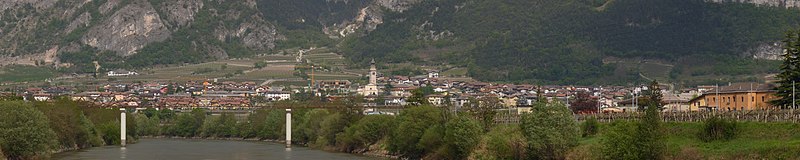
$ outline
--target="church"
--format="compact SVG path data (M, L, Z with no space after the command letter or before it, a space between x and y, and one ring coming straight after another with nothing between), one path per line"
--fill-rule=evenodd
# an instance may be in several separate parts
M378 87L377 80L377 72L374 59L372 59L370 63L371 64L369 74L369 83L365 87L361 89L359 93L364 96L376 96L380 94L380 91Z

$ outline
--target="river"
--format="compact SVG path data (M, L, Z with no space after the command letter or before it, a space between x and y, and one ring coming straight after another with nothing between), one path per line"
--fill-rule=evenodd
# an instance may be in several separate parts
M267 142L243 141L207 140L161 139L140 139L138 143L134 144L130 144L124 148L117 146L113 146L97 147L76 151L60 153L53 156L53 159L72 160L104 160L123 159L146 160L166 159L173 160L206 160L253 159L266 159L270 160L287 159L313 160L324 159L341 159L345 160L358 159L381 159L342 153L335 153L312 149L305 147L293 147L287 150L282 144Z

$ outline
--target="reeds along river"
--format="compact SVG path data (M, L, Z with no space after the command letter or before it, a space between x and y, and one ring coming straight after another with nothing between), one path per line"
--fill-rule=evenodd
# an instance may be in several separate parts
M298 159L302 160L309 159L341 159L345 160L360 159L379 159L343 153L335 153L312 149L304 147L294 147L287 149L281 144L266 142L240 141L210 140L165 139L141 139L138 143L129 145L123 148L118 146L108 146L91 148L77 151L61 153L54 155L52 159L77 160L104 160L123 159L146 160L166 159L173 160L180 160L217 159L221 160L250 159Z

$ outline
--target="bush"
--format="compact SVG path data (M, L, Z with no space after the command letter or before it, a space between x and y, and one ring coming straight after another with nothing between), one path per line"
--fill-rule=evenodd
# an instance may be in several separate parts
M527 141L528 147L528 154L531 158L538 159L564 159L568 150L577 145L578 139L578 128L571 112L564 104L558 103L552 103L540 102L533 107L531 112L523 115L521 122L521 129Z
M463 115L459 115L450 119L445 125L444 141L446 145L445 147L450 148L453 152L452 157L447 157L447 159L463 159L468 157L473 148L477 145L483 132L483 129L477 121Z
M635 122L625 121L613 121L608 127L608 131L604 133L601 139L602 149L603 155L603 159L639 159L639 157L636 153L636 148L638 147L636 141L636 128L637 126Z
M49 124L52 130L56 133L60 148L72 148L76 149L102 145L100 138L98 135L93 123L85 116L81 110L80 106L73 102L65 99L58 99L56 103L42 102L38 102L34 103L34 107L45 115L49 121Z
M30 104L20 101L7 101L5 102L0 102L0 146L6 156L12 159L28 159L46 155L57 142L52 138L57 136L51 128L45 115L33 108Z
M231 114L226 113L218 117L213 116L206 118L206 119L202 127L202 136L205 137L226 137L224 138L231 137L239 135L238 134L236 122L235 117Z
M273 109L271 110L267 110L259 115L260 119L256 121L261 121L260 127L258 130L258 137L262 139L279 139L284 137L285 131L285 110ZM254 123L254 125L258 125L258 123Z
M330 114L328 110L324 109L314 109L303 114L303 120L298 127L299 132L296 141L311 143L313 144L316 140L319 134L319 130L321 123L323 119L322 117L326 117ZM295 140L295 137L292 138Z
M472 159L525 159L526 141L518 125L501 125L494 128L484 135L481 141L482 147L476 150L485 153L473 153Z
M663 133L664 131L661 125L660 119L656 110L657 107L648 107L644 118L638 121L631 122L625 121L615 121L610 127L609 132L602 134L605 136L600 140L603 147L603 159L663 159L664 157L666 147Z
M154 136L161 135L160 128L159 129L160 120L159 116L152 116L148 118L145 114L138 114L134 116L136 116L136 120L137 128L139 128L139 135L142 136Z
M359 120L351 126L346 128L343 136L338 136L336 142L337 140L337 145L342 151L350 152L356 149L364 149L377 142L387 136L391 132L394 127L394 117L389 115L368 115Z
M110 121L108 122L102 123L97 126L97 128L99 132L101 137L106 145L111 145L120 144L121 140L120 135L120 125L119 121Z
M319 147L336 145L337 134L344 131L348 124L344 116L340 113L333 113L323 118L320 124L320 129L318 137L315 142L315 146Z
M581 126L582 130L582 136L585 137L596 135L599 129L599 125L595 117L591 117L589 118L588 118L583 122Z
M705 142L709 142L717 140L729 140L734 138L737 132L737 122L734 120L727 119L715 116L708 119L703 123L702 131L698 134L700 139Z
M195 119L192 115L186 114L179 114L177 117L175 124L173 124L170 128L170 135L176 136L187 137L191 137L195 136L195 131L196 133L199 129L196 124L197 123Z
M397 118L397 127L389 136L388 140L389 144L387 147L389 151L400 154L406 157L414 158L418 158L423 155L424 149L420 143L424 143L424 141L420 141L427 130L438 124L443 124L442 110L426 105L421 106L416 106L403 110Z

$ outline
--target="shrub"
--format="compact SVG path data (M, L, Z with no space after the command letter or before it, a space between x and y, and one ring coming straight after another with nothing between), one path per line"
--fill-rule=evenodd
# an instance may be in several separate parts
M328 110L324 109L314 109L303 114L303 122L297 127L300 132L297 137L298 137L297 141L299 141L311 143L315 142L315 141L319 134L320 125L323 119L322 117L326 117L330 114ZM295 140L294 138L293 136L293 140Z
M340 113L333 113L323 118L320 124L318 139L315 141L315 145L319 147L326 146L331 146L336 145L337 134L344 131L348 124L344 116Z
M599 125L595 117L591 117L589 118L588 118L583 122L581 126L582 130L582 136L585 137L596 135L599 129Z
M46 155L49 150L58 143L52 137L56 137L55 132L51 130L45 115L33 108L30 104L19 101L8 101L6 102L0 102L0 145L5 155L12 159L28 159Z
M427 105L417 106L403 110L397 118L397 126L389 136L388 140L389 144L387 147L389 151L400 154L406 157L414 158L418 158L424 154L424 148L419 145L420 141L428 128L443 123L442 112L441 110Z
M361 149L366 148L370 145L375 143L387 136L391 132L394 127L394 117L389 115L368 115L359 120L355 123L346 129L342 136L337 136L337 145L341 150L349 152L357 149Z
M564 159L568 150L577 145L578 139L578 128L571 112L566 106L560 103L553 103L539 102L533 107L531 112L523 115L521 122L521 129L527 141L528 147L528 157L536 159Z
M613 121L608 127L608 131L604 133L601 139L602 151L603 155L603 159L639 159L637 154L636 148L638 147L636 141L636 128L637 126L635 122L625 121Z
M737 132L737 122L734 120L727 119L715 116L708 119L703 123L702 131L698 134L700 139L704 141L704 142L708 142L718 140L729 140L734 138Z
M154 136L159 135L161 134L159 128L160 119L159 116L152 116L148 118L145 114L138 114L134 116L136 116L136 120L137 128L139 128L139 135L142 136Z
M206 137L230 137L238 135L236 121L232 114L227 114L227 113L217 117L215 116L207 117L204 122L202 126L202 132L201 136Z
M258 137L262 139L280 139L284 135L285 129L284 124L285 126L285 110L273 109L271 110L267 110L260 115L261 119L256 119L256 121L261 121L260 126L258 133ZM258 125L259 123L255 123L253 124Z
M97 126L97 128L99 132L101 137L106 145L111 145L120 144L121 140L120 135L120 125L119 121L110 121L108 122L102 123Z
M173 124L170 128L170 135L185 137L191 137L195 136L195 131L196 133L199 129L196 124L197 123L195 119L192 115L186 114L179 114L177 117L175 124Z
M473 153L475 157L474 159L525 159L525 152L527 144L525 138L522 134L519 126L515 125L503 125L495 127L484 135L481 143L483 143L484 147L478 150L485 150L486 153L481 154L477 154Z
M663 159L664 157L666 147L663 133L664 131L661 125L660 119L658 115L657 107L647 107L645 117L637 122L617 121L612 124L609 130L601 140L602 145L604 149L603 154L603 159Z
M477 145L480 139L481 134L483 133L483 129L479 123L475 120L471 119L466 116L460 115L450 119L445 125L444 141L447 148L450 148L453 152L452 157L446 157L449 159L463 159L467 157L475 146Z

